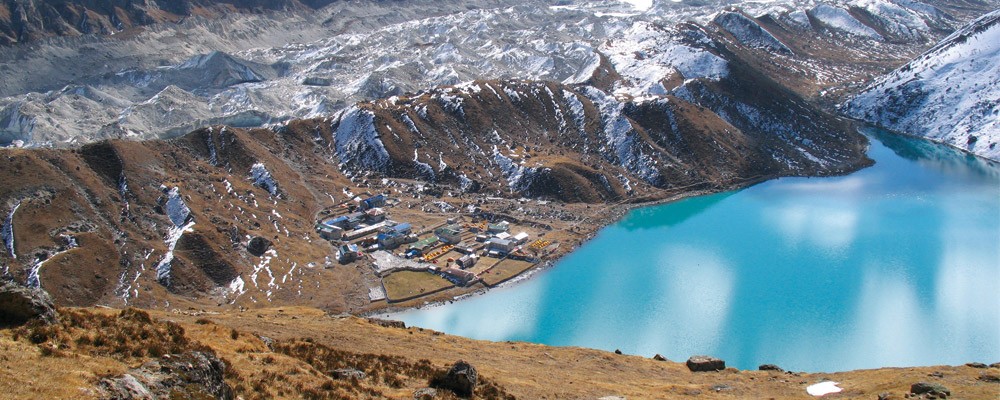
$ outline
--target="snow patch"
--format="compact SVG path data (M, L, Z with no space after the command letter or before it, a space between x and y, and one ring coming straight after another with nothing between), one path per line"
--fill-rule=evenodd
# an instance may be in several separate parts
M580 89L599 109L602 119L606 143L602 149L607 160L617 163L627 170L637 175L648 182L654 182L660 177L660 173L655 167L655 163L641 148L643 141L638 138L630 120L622 114L625 105L612 97L593 87L584 87Z
M17 256L15 250L15 245L13 227L13 218L17 210L21 204L21 201L17 201L0 228L0 237L3 241L4 247L8 251L12 258L16 260Z
M825 4L820 4L809 11L809 15L818 20L824 25L836 30L862 37L879 40L884 39L874 29L864 24L855 18L845 9Z
M415 147L413 161L417 170L425 177L428 179L433 180L435 176L434 170L429 164L422 162L418 160L418 151Z
M501 153L496 145L493 146L493 160L500 169L512 192L519 192L527 189L536 173L536 169L521 165L515 162L510 158Z
M250 172L250 178L254 183L256 185L267 190L271 196L278 196L278 185L263 163L258 162L252 165Z
M168 217L175 227L180 227L186 223L191 212L181 196L179 192L179 187L174 187L167 192L168 197L165 205L165 209Z
M370 111L361 109L355 106L342 113L334 137L334 144L336 153L342 168L357 168L366 170L383 172L389 165L389 155L374 126L374 114Z
M792 54L791 50L755 21L740 13L734 12L720 12L712 21L717 24L732 35L736 40L745 45L753 47L763 48L787 54Z
M194 221L193 220L184 225L171 228L165 240L168 249L165 255L156 265L156 279L166 286L170 285L172 262L174 258L174 251L177 243L185 232L193 232Z
M843 389L837 386L839 382L825 381L819 383L808 386L806 390L808 394L816 397L820 397L828 394L837 393L841 392Z

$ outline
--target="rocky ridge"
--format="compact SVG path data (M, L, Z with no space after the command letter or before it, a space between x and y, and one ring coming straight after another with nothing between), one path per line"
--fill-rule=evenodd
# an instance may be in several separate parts
M925 53L889 74L878 79L843 105L844 112L851 116L894 131L919 136L950 145L993 160L1000 160L1000 84L1000 10L984 15L950 35Z

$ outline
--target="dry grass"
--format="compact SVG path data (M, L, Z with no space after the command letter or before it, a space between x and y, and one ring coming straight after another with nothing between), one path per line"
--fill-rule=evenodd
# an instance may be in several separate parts
M322 399L390 399L411 397L414 390L427 386L434 377L443 375L450 365L443 363L433 364L427 359L414 360L399 356L335 349L310 339L281 339L266 345L257 335L219 324L215 320L202 317L180 323L153 318L145 311L130 309L119 311L101 310L63 309L58 323L50 326L34 325L0 331L0 398L93 398L98 394L94 388L101 377L122 374L126 369L162 355L197 350L218 355L227 366L225 378L236 394L246 399L291 398ZM513 399L501 386L484 377L477 391L478 399ZM338 379L333 371L341 368L357 369L367 374L364 378ZM442 393L441 399L455 399L453 395Z
M160 357L166 354L173 354L204 347L191 342L185 335L185 329L176 323L156 321L145 311L129 308L113 314L76 309L64 309L60 314L59 323L51 325L32 324L12 330L11 337L15 341L24 339L37 346L42 355L58 357L73 353L114 358L121 361L129 361Z
M93 386L101 376L122 374L127 368L164 354L179 353L190 350L212 351L206 347L190 341L185 335L185 329L176 323L154 320L147 312L135 309L105 310L61 309L58 323L49 326L33 324L0 332L0 398L87 398L96 396Z
M497 264L489 271L481 276L484 282L490 285L495 285L506 280L518 275L534 266L533 263L518 260L506 259Z
M995 399L1000 392L1000 385L978 379L988 371L965 366L904 368L814 374L727 370L719 373L690 373L683 364L588 349L550 347L526 343L477 341L417 328L387 328L353 317L333 317L312 308L288 308L214 314L165 312L63 309L60 323L49 327L33 326L0 331L0 398L91 398L97 395L93 388L101 376L118 375L154 356L158 351L148 349L159 344L171 352L198 349L215 353L227 364L226 382L244 399L287 398L330 399L411 399L413 391L426 386L459 359L468 361L478 369L481 383L475 397L483 399L572 399L623 396L630 399L713 398L806 398L805 386L826 379L841 382L844 392L824 398L845 399L872 399L885 392L901 399L915 381L931 381L947 386L956 398ZM360 379L337 379L331 371L341 368L358 369L367 375ZM442 400L455 398L449 393L441 393ZM116 339L118 343L105 342L101 337Z
M844 393L823 397L834 399L872 399L886 391L901 399L912 383L923 380L939 382L951 389L956 398L979 399L995 399L1000 391L1000 384L984 382L977 379L983 370L966 367L929 367L856 371L838 373L788 374L774 372L729 370L718 373L690 373L682 363L654 361L650 358L615 354L592 349L553 347L515 342L492 342L472 340L413 327L405 329L380 327L358 318L331 317L318 310L306 308L284 308L282 313L276 309L258 310L251 313L227 313L213 319L217 325L190 325L197 317L173 314L165 315L182 323L192 337L216 338L211 329L232 329L275 338L277 351L282 345L295 346L313 341L316 353L341 351L360 356L364 354L390 355L392 359L414 364L427 360L437 369L442 370L459 359L466 360L477 368L481 377L502 386L507 393L522 399L593 399L614 395L634 399L668 399L692 397L740 399L751 398L806 399L805 387L825 378L843 383ZM413 398L410 385L421 383L418 379L403 380L405 389L394 389L378 381L383 394L392 398ZM255 346L265 353L245 353L254 356L257 367L267 367L259 359L271 354L278 363L297 360L284 354L268 353L261 342ZM323 379L324 364L314 359L306 369ZM927 376L940 371L942 379ZM235 366L243 361L230 359ZM726 387L718 391L712 387Z
M453 286L453 284L440 276L427 272L407 271L400 271L391 274L383 278L383 282L387 295L390 300L397 300L428 293L448 287Z

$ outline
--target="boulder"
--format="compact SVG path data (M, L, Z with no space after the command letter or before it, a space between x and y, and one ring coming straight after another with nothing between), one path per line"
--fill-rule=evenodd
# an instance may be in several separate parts
M693 372L701 372L720 371L725 369L725 363L723 360L708 356L700 355L696 356L693 356L688 359L686 363L687 367Z
M225 365L215 354L193 351L177 355L165 355L161 359L148 362L137 368L133 368L120 377L101 379L97 387L101 394L100 398L109 399L201 398L233 399L233 391L224 380Z
M966 366L974 368L977 368L984 369L989 367L985 364L980 362L970 362L965 364Z
M951 395L951 392L944 386L940 384L924 382L918 382L911 385L910 392L917 395L924 394L932 395L940 398L944 398Z
M660 361L668 361L668 359L663 356L659 354L655 354L653 357L653 360Z
M758 367L758 370L763 371L773 371L784 372L784 370L776 365L774 364L763 364Z
M1000 362L996 362L989 365L990 368L1000 368Z
M272 243L268 239L258 236L254 236L256 237L251 238L247 245L247 249L249 253L255 256L259 257L263 255L270 247Z
M437 398L437 390L432 388L422 388L415 391L413 395L414 400L431 400Z
M475 368L465 361L459 360L452 367L445 375L436 377L432 380L431 385L436 388L449 390L462 397L471 397L478 382L478 374Z
M48 293L39 288L29 288L10 281L0 284L0 327L19 326L31 321L36 320L46 324L56 323L58 319L56 310Z
M336 379L342 379L346 380L353 379L351 378L360 380L365 379L366 375L363 371L351 368L343 368L330 371L329 375Z

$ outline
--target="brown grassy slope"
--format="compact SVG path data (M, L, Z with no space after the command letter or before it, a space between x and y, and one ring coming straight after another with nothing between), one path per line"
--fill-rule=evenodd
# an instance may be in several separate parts
M320 142L313 141L314 134L329 137L329 120L296 121L279 132L268 130L240 130L209 127L175 140L139 142L113 141L98 143L73 150L40 149L36 150L10 149L0 150L0 169L4 178L0 190L0 208L6 216L16 203L21 204L13 219L17 259L0 250L0 265L9 266L14 279L24 282L31 267L41 260L41 284L61 305L130 304L149 306L182 305L192 300L215 304L227 302L250 305L262 302L310 304L332 310L343 310L360 298L357 270L326 270L321 265L333 249L313 232L315 213L332 203L327 192L343 200L342 188L353 184L341 175ZM171 225L163 211L164 192L161 186L178 187L196 222L192 232L185 234L177 245L169 286L158 282L153 271L167 250L164 240ZM245 252L248 236L261 236L273 241L276 254L269 265L279 284L286 275L291 289L269 288L267 273L255 283L249 280L251 271L264 260ZM249 180L250 165L261 161L279 183L280 195L275 198ZM238 273L246 277L249 291L238 298L220 296L216 288L227 285ZM207 147L210 140L219 150L213 165ZM67 237L75 238L79 248L68 249ZM119 190L122 176L127 184L127 192Z
M1000 370L942 366L809 374L728 370L716 373L690 373L683 364L580 348L551 347L517 342L486 342L451 336L417 328L386 328L356 317L336 317L310 308L284 308L220 314L153 312L154 320L145 323L145 312L98 309L63 309L62 324L51 328L0 330L0 398L93 397L95 381L105 375L117 375L164 351L206 350L215 353L229 365L226 380L243 398L412 398L412 393L457 360L464 359L476 367L483 382L476 398L567 399L593 399L614 394L632 399L707 398L808 398L804 387L825 379L841 382L842 393L823 397L832 399L873 398L884 392L900 400L914 381L929 381L944 384L959 399L991 399L1000 394L1000 384L979 379L984 375L1000 375ZM334 379L331 369L354 368L367 372L364 380ZM124 335L121 344L111 339ZM274 340L269 346L260 336Z
M196 351L218 354L227 366L225 381L243 398L389 399L410 397L414 390L427 386L429 381L445 372L447 365L436 365L425 359L413 360L389 354L377 354L333 348L311 340L279 340L266 344L259 337L218 325L201 317L188 326L151 318L147 312L135 309L113 310L63 309L58 324L50 326L33 325L0 331L0 398L92 398L102 396L95 384L103 377L120 375L127 369L164 355ZM482 376L476 392L479 398L512 398L487 376ZM335 371L342 368L361 370L367 375L362 378L339 379ZM448 399L456 398L445 393L439 398Z
M429 359L433 365L447 365L459 359L469 361L484 375L519 398L530 399L551 398L597 398L610 395L624 396L631 399L682 398L697 393L706 398L806 398L805 386L828 378L841 383L844 393L824 398L874 398L883 391L901 398L913 382L929 380L939 382L950 388L956 398L989 399L1000 395L1000 384L978 380L983 370L969 367L933 367L885 369L823 374L785 374L774 372L728 370L720 373L692 373L681 363L655 361L644 357L616 355L608 352L579 348L553 347L517 342L494 342L478 341L415 328L402 329L381 327L355 317L340 318L328 316L319 311L302 308L287 308L199 317L161 314L166 319L175 319L184 325L197 318L208 318L218 325L279 339L309 338L331 348L365 353L390 354L412 360ZM208 342L210 335L196 329L188 331L192 337ZM928 377L933 372L942 372L943 378ZM719 384L728 387L718 391L714 390Z

